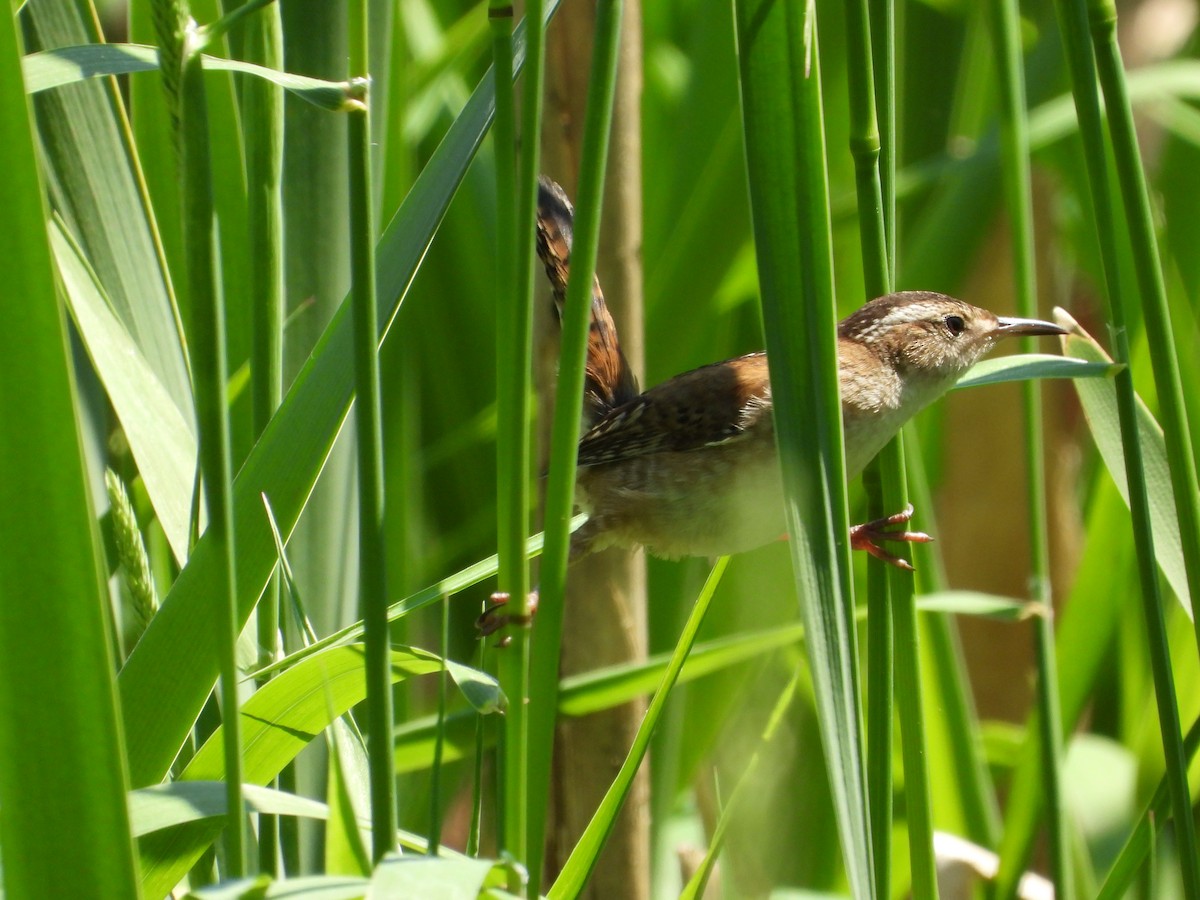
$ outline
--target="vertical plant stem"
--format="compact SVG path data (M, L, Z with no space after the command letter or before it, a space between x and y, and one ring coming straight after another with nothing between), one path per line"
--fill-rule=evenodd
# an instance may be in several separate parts
M1150 353L1182 545L1187 548L1200 547L1200 497L1186 409L1148 195L1116 33L1116 5L1105 0L1090 0L1088 7L1099 81L1103 92L1118 184L1123 200L1147 334L1154 352ZM1200 871L1180 723L1162 604L1153 593L1142 593L1167 776L1171 789L1180 867L1185 893L1189 898L1200 897ZM1184 553L1189 592L1194 601L1200 594L1200 552ZM1198 647L1200 643L1200 623L1196 623Z
M734 9L752 217L771 376L773 409L785 491L785 509L797 589L806 632L819 723L844 860L853 897L875 896L869 814L859 723L860 708L856 644L848 555L848 523L839 391L829 209L815 9L810 3L739 0Z
M368 90L368 23L367 0L352 0L349 21L350 73L359 86L357 103L348 113L348 140L351 284L350 292L354 325L354 343L359 503L359 604L365 632L368 738L372 831L372 855L375 862L396 849L395 775L392 748L392 704L385 564L383 464L378 349L375 243L371 181L371 147Z
M1138 559L1140 593L1147 622L1160 617L1163 602L1150 520L1150 501L1137 422L1137 413L1128 336L1129 311L1121 287L1115 208L1110 192L1105 136L1096 81L1096 58L1088 38L1089 20L1085 0L1057 0L1056 9L1065 47L1089 183L1092 209L1105 277L1114 360L1122 366L1114 377L1135 548ZM1001 862L996 884L996 896L1014 897L1018 879L1030 856L1033 840L1033 821L1041 796L1041 769L1028 754L1017 772L1000 850ZM1173 762L1172 739L1165 720L1160 720L1166 765L1165 778L1172 804L1177 804L1183 785L1179 766ZM1169 664L1165 665L1165 644L1151 639L1151 657L1159 708L1163 706L1164 683L1158 677L1167 675L1166 689L1174 703ZM1113 125L1128 135L1128 107L1114 106ZM1194 860L1181 859L1185 886L1194 882ZM1136 148L1125 147L1125 161L1141 171ZM1116 119L1126 120L1126 126L1117 125ZM1150 252L1158 259L1151 239Z
M530 772L528 824L530 896L536 896L540 879L555 716L558 668L569 545L569 525L573 504L577 444L583 397L585 348L590 317L592 283L597 259L601 207L614 99L622 3L618 0L598 0L596 15L596 28L583 137L569 282L562 322L561 353L545 505L545 546L542 558L539 618L531 660L529 746ZM527 154L537 142L537 132L523 129ZM524 194L519 225L532 233L532 206L529 219L524 219ZM522 170L522 190L529 188ZM529 60L533 64L532 45Z
M496 162L497 217L497 438L498 590L508 595L511 616L516 624L510 631L512 641L500 656L501 681L510 702L504 723L501 846L518 861L527 858L527 713L524 699L528 694L529 632L528 623L528 569L522 546L527 532L530 449L528 410L531 375L531 293L517 275L528 267L518 264L519 246L532 258L532 245L518 239L515 112L512 79L512 4L506 0L493 0L488 10L491 31L496 90L496 110L493 133ZM533 234L533 223L521 221L521 226ZM526 20L541 22L541 11Z
M877 123L868 0L847 0L845 5L847 28L847 64L850 122L850 148L854 160L864 283L867 299L890 292L891 259L889 255L879 167L880 141ZM894 711L892 602L886 565L875 560L868 564L867 741L867 774L874 869L874 884L877 895L883 895L891 883L892 831L892 750ZM885 515L884 484L903 485L902 455L893 447L871 464L863 482L868 496L868 518ZM917 840L910 843L916 853Z
M893 799L892 748L894 737L894 635L887 573L884 566L867 564L867 781L873 850L875 886L891 884ZM882 460L877 459L864 470L863 481L868 500L867 517L873 519L884 515Z
M438 678L437 715L437 727L434 750L430 770L430 823L427 848L427 854L432 857L439 855L442 825L442 767L446 724L448 671L446 663L449 652L449 595L443 594L440 603L440 632L439 653L441 660L441 667Z
M235 879L245 873L246 835L241 791L240 722L237 690L236 643L240 626L236 593L231 454L225 384L227 372L223 300L217 268L216 229L206 98L200 48L193 22L183 30L180 54L179 103L179 134L182 213L187 285L191 309L190 346L199 435L200 465L209 520L208 525L219 558L216 596L222 607L214 617L220 661L219 691L223 721L227 814L225 838L225 876Z
M1050 577L1040 384L1032 381L1023 384L1028 521L1031 563L1031 599L1046 612L1036 618L1035 650L1038 670L1037 704L1052 874L1057 898L1069 898L1074 895L1066 814L1060 779L1062 764L1062 732L1054 648L1053 605ZM1023 64L1021 56L1018 8L1011 0L993 0L992 9L1000 108L1000 132L1006 204L1012 233L1013 260L1019 313L1027 318L1037 315L1036 280L1028 127L1026 118ZM1033 352L1037 340L1028 338L1022 340L1023 352Z
M262 434L282 399L283 277L282 192L283 90L266 79L247 77L242 80L242 121L245 144L248 201L247 220L251 264L247 292L253 312L253 342L251 350L253 429L256 438ZM282 70L282 35L278 6L273 4L246 20L243 52L246 60ZM278 574L269 581L256 609L260 666L276 661L283 652ZM259 817L259 870L276 875L280 820L265 813ZM260 686L270 678L268 674L259 681Z
M892 773L890 756L893 739L894 662L895 656L894 633L888 583L896 574L879 565L868 563L868 748L868 778L877 892L885 893L891 882L891 821L893 813ZM897 233L895 180L898 149L896 123L895 0L869 0L868 13L877 114L873 118L879 132L879 156L878 173L881 195L882 224L885 232L886 284L888 291L895 288ZM902 436L898 437L869 468L872 477L863 479L868 497L868 517L884 516L888 508L900 509L906 501L903 468L898 468L893 455L904 461ZM889 484L900 489L894 505L884 500L883 489ZM881 471L892 473L886 480ZM885 751L887 770L883 770Z
M869 25L875 81L875 100L878 110L876 121L880 137L880 153L879 172L882 196L882 213L886 237L885 243L888 266L888 284L895 287L897 233L896 208L896 171L898 155L898 136L896 124L896 19L895 0L868 0Z

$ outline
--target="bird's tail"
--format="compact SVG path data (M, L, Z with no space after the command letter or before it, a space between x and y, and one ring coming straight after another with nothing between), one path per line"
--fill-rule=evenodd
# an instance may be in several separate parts
M609 411L636 397L638 390L636 379L620 348L615 324L605 302L598 279L594 278L585 374L584 417L585 429ZM550 280L557 315L561 323L570 269L570 257L573 239L573 208L562 188L547 177L540 175L537 208L537 251Z

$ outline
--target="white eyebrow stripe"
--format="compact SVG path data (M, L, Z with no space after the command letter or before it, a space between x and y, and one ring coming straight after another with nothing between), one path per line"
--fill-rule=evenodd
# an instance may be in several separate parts
M944 308L944 304L933 304L919 303L896 307L880 320L880 324L884 326L907 323L929 319L935 313Z

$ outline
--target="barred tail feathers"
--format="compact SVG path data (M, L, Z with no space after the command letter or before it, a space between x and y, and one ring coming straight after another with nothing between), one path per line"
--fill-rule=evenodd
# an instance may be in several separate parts
M593 278L592 302L585 376L585 428L611 410L635 398L639 394L636 379L620 348L616 327L605 301L598 279ZM562 188L547 177L540 175L537 210L537 251L550 281L557 315L561 321L570 269L570 257L573 238L573 208Z

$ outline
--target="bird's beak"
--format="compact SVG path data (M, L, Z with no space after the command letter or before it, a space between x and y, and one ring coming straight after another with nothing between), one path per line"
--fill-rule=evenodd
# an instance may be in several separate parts
M1055 324L1042 320L1008 317L998 317L998 323L997 334L1002 337L1015 336L1063 335L1068 333L1067 330Z

